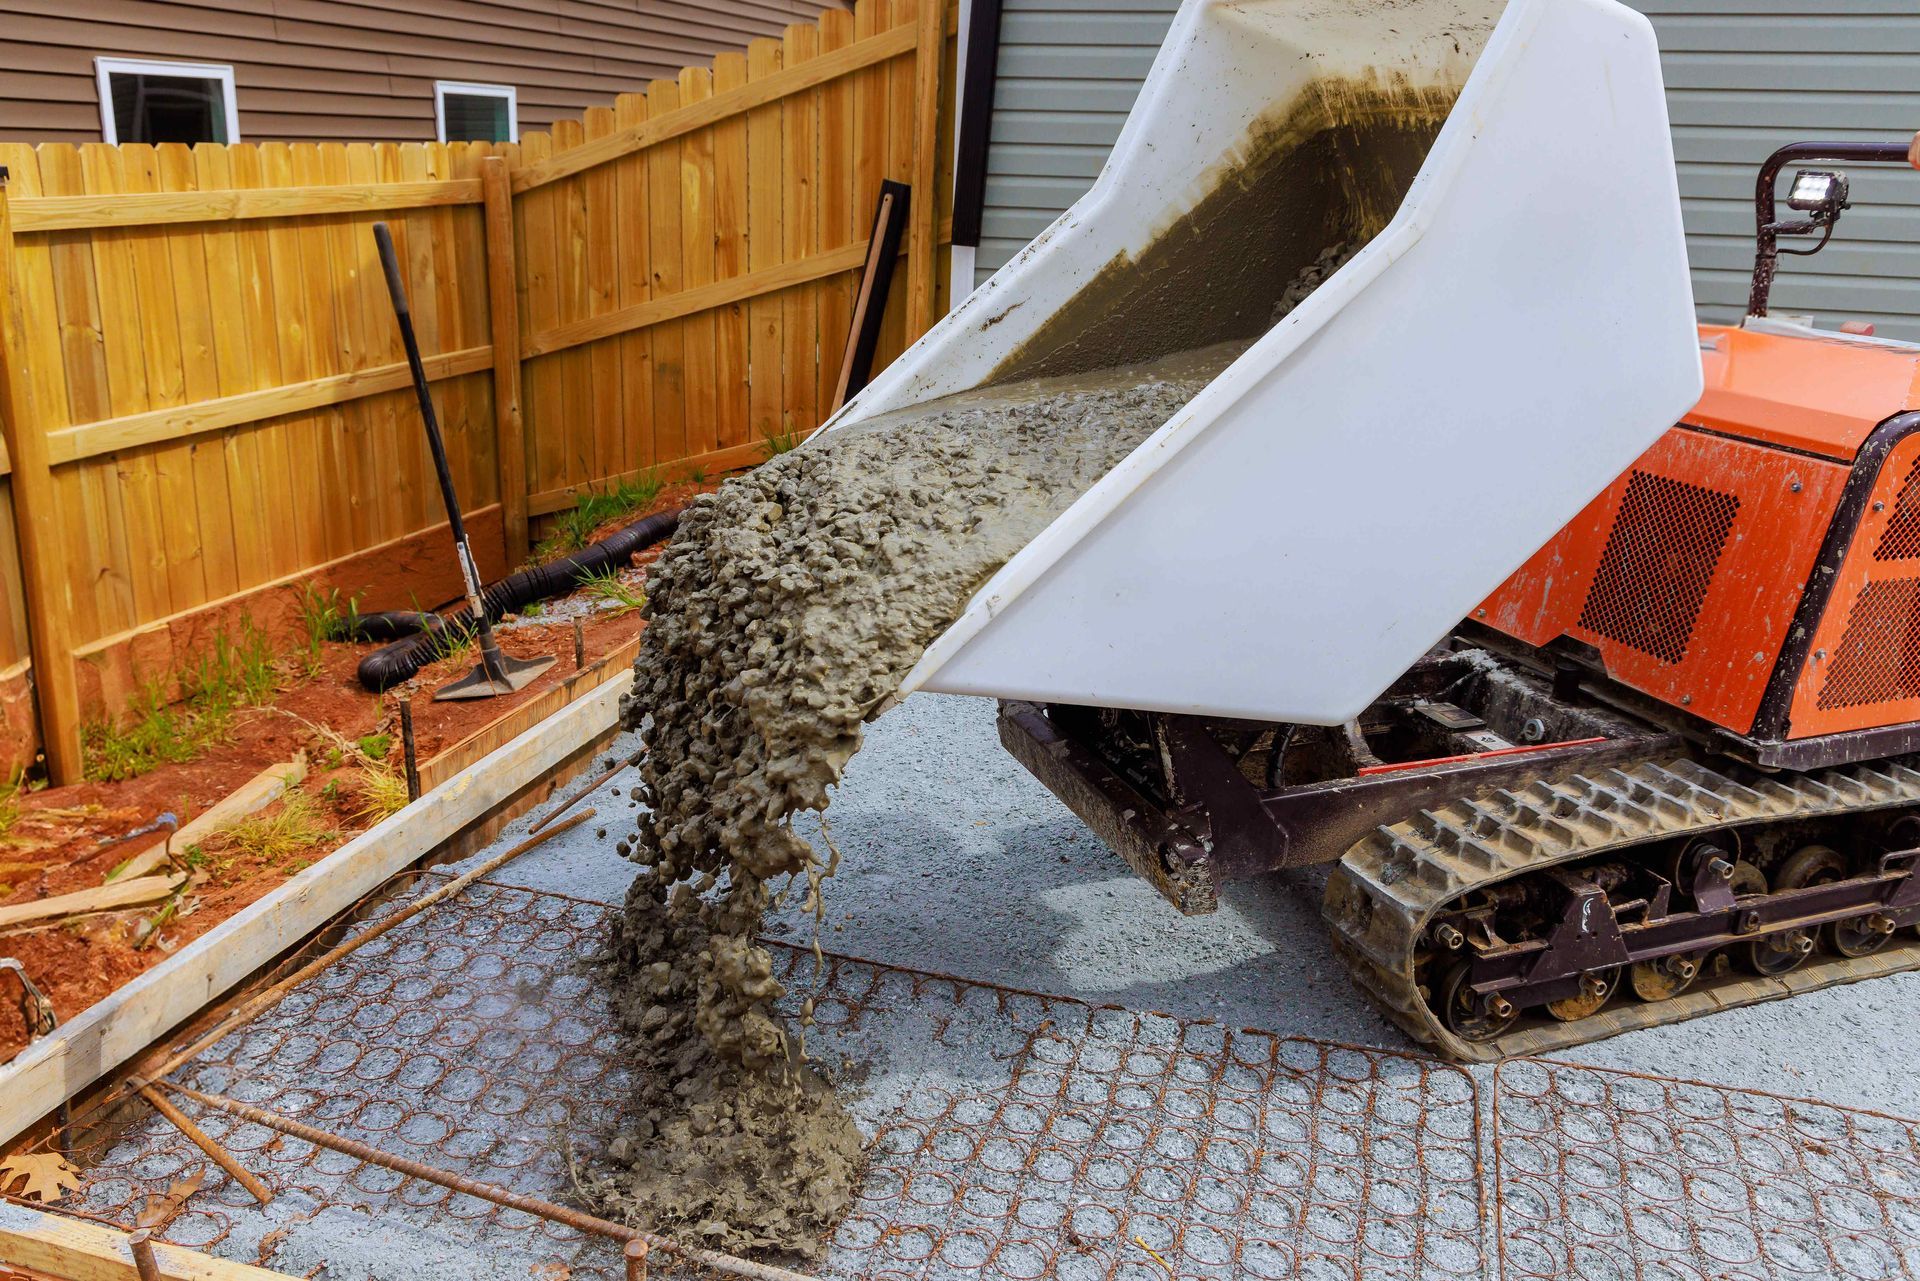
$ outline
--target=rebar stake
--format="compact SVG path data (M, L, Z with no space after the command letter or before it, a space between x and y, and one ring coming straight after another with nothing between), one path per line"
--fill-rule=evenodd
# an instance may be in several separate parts
M628 1241L623 1248L627 1281L647 1281L647 1261L650 1248L645 1240L636 1238Z
M141 1228L128 1236L128 1243L140 1281L165 1281L151 1242L151 1229Z
M405 775L409 802L418 800L421 792L410 699L402 697L399 705Z

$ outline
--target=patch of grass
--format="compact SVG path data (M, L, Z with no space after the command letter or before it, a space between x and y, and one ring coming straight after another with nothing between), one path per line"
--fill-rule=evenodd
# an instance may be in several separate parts
M761 448L768 460L793 450L802 443L802 434L796 429L789 429L784 431L763 433Z
M245 616L241 616L238 641L224 633L217 634L212 645L179 679L182 701L170 704L161 681L149 678L119 716L85 724L82 735L86 777L96 781L119 781L147 773L163 765L192 760L226 735L236 710L269 701L280 682L275 657L264 634Z
M223 632L216 635L212 646L189 670L182 683L187 703L200 716L222 716L240 707L268 701L279 683L275 657L265 636L246 615L241 618L238 642Z
M355 818L374 824L397 812L409 803L406 780L399 773L383 765L370 764L360 769L357 787L360 805L354 812Z
M309 675L317 674L320 667L323 643L345 638L357 630L359 595L351 595L343 604L337 588L322 589L310 583L301 585L297 604L306 637L305 659Z
M279 804L271 812L247 817L226 828L214 838L226 858L213 861L213 870L219 872L240 857L252 857L266 864L279 866L334 839L337 833L315 800L305 792L295 789L284 794Z
M433 630L428 634L427 649L430 662L470 658L477 652L477 638L474 632L462 628L443 626Z
M615 607L610 612L616 615L642 608L646 601L644 592L621 578L619 574L610 569L584 576L578 580L580 588L594 598L611 603Z
M10 842L22 812L20 797L24 787L24 770L16 770L0 788L0 843Z
M83 726L83 749L86 778L98 781L118 781L145 774L163 765L192 759L203 744L187 732L192 717L168 704L157 681L149 680L123 711L118 722L106 718Z
M573 508L557 514L553 526L536 547L536 555L541 560L586 546L595 530L609 521L650 506L664 487L664 481L650 469L631 479L620 481L609 490L585 492Z

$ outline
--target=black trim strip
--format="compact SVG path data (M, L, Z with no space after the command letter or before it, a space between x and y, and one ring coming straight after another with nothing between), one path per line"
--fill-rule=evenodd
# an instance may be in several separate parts
M961 69L960 114L957 135L951 244L977 247L981 238L992 111L994 103L1001 29L1002 0L969 0L966 65Z
M1889 418L1878 425L1859 449L1814 566L1780 650L1771 677L1756 714L1748 744L1787 739L1793 694L1812 647L1813 639L1829 605L1840 568L1850 550L1872 493L1877 488L1884 465L1896 444L1920 429L1920 412L1908 411Z

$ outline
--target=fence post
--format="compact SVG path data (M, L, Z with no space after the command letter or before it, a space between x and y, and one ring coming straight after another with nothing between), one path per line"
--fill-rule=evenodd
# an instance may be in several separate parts
M521 358L510 173L504 156L487 156L481 164L493 370L493 389L499 486L508 563L516 567L529 555L528 490L521 391Z
M909 210L908 303L908 342L926 332L934 323L938 199L936 192L941 79L945 40L946 0L919 0L916 39L914 111L915 140Z
M11 465L12 504L26 606L34 688L43 746L52 783L58 785L81 781L84 771L79 700L68 596L69 588L65 551L58 531L46 426L34 398L25 360L25 325L13 279L14 245L6 170L0 166L0 408Z

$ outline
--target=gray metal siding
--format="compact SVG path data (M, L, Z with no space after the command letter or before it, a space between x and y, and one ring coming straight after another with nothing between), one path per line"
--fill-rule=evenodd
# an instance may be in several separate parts
M1753 185L1758 165L1780 144L1805 140L1899 140L1920 125L1920 7L1907 0L1706 0L1630 0L1652 19L1660 40L1697 303L1704 320L1733 321L1743 314L1753 261ZM1920 338L1920 173L1884 167L1849 168L1855 207L1844 217L1833 244L1813 258L1785 258L1773 298L1776 312L1812 312L1823 321L1872 319L1884 337Z
M1920 5L1911 0L1631 0L1652 18L1660 39L1697 300L1704 320L1737 320L1745 303L1753 252L1752 188L1756 171L1770 150L1807 138L1896 140L1920 126ZM1092 185L1177 7L1176 0L1006 0L977 279L984 280ZM1779 311L1811 312L1823 320L1871 319L1887 337L1920 338L1920 173L1855 167L1851 172L1856 207L1844 220L1835 242L1815 258L1785 259L1774 302Z
M1004 0L981 238L976 261L976 281L983 281L1089 189L1112 147L1178 7L1177 0Z

